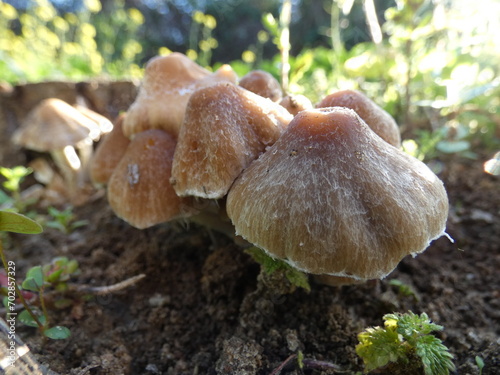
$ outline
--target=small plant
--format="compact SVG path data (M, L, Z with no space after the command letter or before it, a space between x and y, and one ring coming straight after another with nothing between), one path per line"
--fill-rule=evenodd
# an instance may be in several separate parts
M32 311L37 319L27 309L22 311L18 316L20 321L29 326L40 328L45 336L54 339L64 339L70 336L70 332L68 328L60 326L48 327L48 320L47 301L44 294L50 289L59 292L63 292L68 289L67 282L71 276L79 272L77 260L70 260L66 257L58 257L53 259L51 263L42 266L38 265L29 269L25 279L22 283L22 289L26 291L30 291L38 294L38 298L40 305L40 310L36 310ZM69 299L61 298L54 301L54 307L58 308L62 308L66 307L72 303Z
M26 176L32 173L32 169L21 166L17 166L12 168L0 167L0 174L7 180L2 183L2 185L6 191L7 190L10 194L10 196L0 190L0 204L8 207L12 207L16 212L24 212L29 202L24 202L21 196L21 190L20 185Z
M475 361L477 366L479 370L479 375L482 375L482 372L485 365L484 360L479 356L475 356Z
M43 294L47 286L51 285L57 288L63 288L70 274L74 274L78 270L78 265L73 261L69 261L65 258L58 258L50 265L44 267L38 266L31 268L27 273L26 278L22 284L23 291L16 282L16 270L15 263L6 259L1 241L0 242L0 255L6 274L6 287L7 295L4 299L4 304L7 308L8 314L13 314L16 309L16 296L22 304L24 309L18 316L19 320L28 325L38 327L45 336L54 339L64 339L70 336L70 332L68 328L60 326L49 327L48 315ZM30 234L37 234L42 232L42 227L36 222L23 215L17 213L6 211L0 211L0 231ZM39 313L26 299L33 296L30 292L37 292L39 297L42 313Z
M47 222L46 225L48 227L57 229L66 234L70 233L77 228L88 224L88 220L75 220L76 216L73 212L71 206L61 211L54 207L48 207L48 212L52 219Z
M252 247L248 249L247 248L246 253L250 255L255 261L261 265L262 270L268 274L271 274L278 271L282 271L290 283L296 287L300 287L310 292L310 286L308 280L307 275L300 271L292 267L283 261L273 258L269 256L262 250L256 247Z
M384 315L384 327L369 328L358 335L359 343L356 347L357 354L363 359L366 372L383 367L391 367L391 373L396 373L396 369L403 369L405 374L420 374L423 370L426 375L444 375L455 369L452 360L453 356L449 352L447 347L443 345L441 340L431 334L431 332L443 330L442 326L432 323L426 313L418 315L411 312L403 314L397 313Z
M397 279L393 279L389 281L389 285L396 287L398 294L405 297L411 297L415 300L419 299L416 293L410 285L408 285Z

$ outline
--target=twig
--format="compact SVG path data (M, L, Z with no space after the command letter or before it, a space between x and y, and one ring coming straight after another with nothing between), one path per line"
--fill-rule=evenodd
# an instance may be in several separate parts
M334 370L335 372L344 373L349 372L344 370L339 366L333 363L325 361L318 360L310 358L305 358L301 361L304 369L327 370ZM276 368L268 375L279 375L284 368L289 365L291 361L297 358L297 354L292 354L287 358Z
M147 276L144 274L140 274L124 280L115 284L107 286L101 286L77 285L74 286L69 290L74 291L81 293L87 293L95 295L104 295L120 291L126 288L135 284Z
M333 370L337 371L342 372L342 368L339 366L335 364L330 362L312 359L310 359L305 358L302 362L304 366L304 368L309 369L329 370Z
M279 375L285 366L287 365L293 360L297 357L297 354L292 354L283 362L268 375Z

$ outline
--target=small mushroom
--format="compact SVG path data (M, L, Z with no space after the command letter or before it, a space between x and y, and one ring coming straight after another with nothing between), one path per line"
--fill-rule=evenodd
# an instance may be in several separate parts
M92 183L97 186L106 185L112 173L124 154L131 140L125 136L122 129L125 114L121 114L116 120L113 129L110 133L106 134L98 145L91 161L89 170Z
M294 116L303 110L313 109L313 106L310 100L306 96L299 94L289 94L280 101L280 105L281 105L290 112Z
M366 123L374 132L387 142L392 145L399 148L401 145L401 138L398 126L396 122L392 116L361 92L353 90L343 90L331 94L324 98L317 106L318 108L333 107L345 107L354 110Z
M85 168L88 162L88 157L92 154L93 142L90 137L91 129L96 127L95 122L64 101L53 98L42 100L27 116L20 128L14 133L12 138L13 142L25 148L40 152L49 152L64 178L66 182L70 199L77 198L77 193L86 175Z
M185 198L178 198L169 182L175 145L175 139L163 130L157 129L151 129L137 134L128 146L125 153L111 175L108 185L108 201L115 214L136 228L142 229L177 218L189 216L193 211L189 206L189 200Z
M274 143L293 117L280 105L240 87L226 83L220 83L197 91L191 97L186 110L185 120L181 129L174 158L171 183L179 196L194 196L211 199L216 199L224 197L235 178L269 146Z
M128 137L145 130L155 128L163 129L177 138L184 116L187 103L192 93L199 88L208 86L217 82L227 82L236 83L237 76L229 65L223 65L217 72L211 73L197 64L181 53L173 53L167 56L158 56L151 59L146 65L145 74L138 96L129 109L123 128L124 134Z
M273 146L247 168L234 183L227 196L227 212L239 235L267 252L270 256L284 260L296 268L308 273L341 278L340 282L374 279L386 277L407 254L415 255L425 250L431 241L443 235L448 213L447 195L441 181L425 164L390 145L375 134L353 110L338 107L300 111Z
M283 93L280 85L278 81L274 76L269 73L265 71L259 70L251 71L241 78L239 85L244 88L263 97L268 98L274 102L278 102L282 99Z

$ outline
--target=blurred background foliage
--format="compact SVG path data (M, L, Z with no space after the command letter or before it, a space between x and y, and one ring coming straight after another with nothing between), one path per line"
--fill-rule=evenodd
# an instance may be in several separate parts
M351 88L361 90L392 114L401 126L406 151L423 160L446 154L459 154L473 158L477 149L493 150L499 147L500 121L500 2L496 0L483 0L471 8L469 0L292 0L292 16L290 24L290 57L289 92L307 95L314 103L335 90ZM230 63L240 76L253 69L264 69L279 78L281 62L279 37L282 30L279 20L282 1L278 0L172 0L168 1L152 0L2 0L0 4L0 80L11 84L59 79L83 80L95 77L113 79L141 78L145 62L153 56L179 50L209 69L215 69L223 63Z

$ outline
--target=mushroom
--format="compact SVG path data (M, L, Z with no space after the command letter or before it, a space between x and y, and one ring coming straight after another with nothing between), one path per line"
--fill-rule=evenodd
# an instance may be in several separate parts
M241 78L239 85L244 88L263 97L268 98L274 102L278 102L282 99L283 93L280 85L276 78L269 73L261 70L255 70L251 71Z
M215 72L211 73L197 64L181 53L173 53L167 56L158 56L151 59L146 65L145 74L138 96L129 109L123 127L124 134L128 137L147 129L158 128L162 129L177 137L184 117L186 106L190 96L196 89L208 86L217 82L227 82L236 83L237 76L229 65L224 65Z
M392 145L399 148L401 145L401 138L398 126L396 122L391 115L362 93L354 90L343 90L331 94L325 97L317 106L318 108L331 107L345 107L354 110L366 123L374 132L387 142Z
M131 140L125 136L122 129L125 114L121 114L116 120L112 131L103 138L96 149L91 162L89 170L92 183L97 186L106 185L110 177L116 166L124 154Z
M28 149L40 152L49 152L52 158L62 174L67 185L70 199L77 198L77 191L81 186L85 177L85 168L88 162L88 158L92 152L93 142L90 137L91 129L96 127L95 122L70 105L59 99L52 98L44 100L29 112L21 127L14 133L12 138L13 142Z
M233 184L227 196L227 213L235 226L236 233L267 252L270 256L284 260L294 267L308 273L321 275L343 283L383 278L391 272L402 258L409 254L415 255L425 250L432 240L444 235L448 211L447 195L441 181L425 164L390 145L375 134L353 110L340 107L305 110L296 116L276 143L246 169Z
M276 141L292 117L285 109L278 104L242 88L228 83L221 83L196 91L191 97L186 110L185 120L180 132L174 158L171 183L179 196L194 196L211 199L217 199L225 196L235 178L269 146Z
M178 197L169 182L175 145L175 138L161 129L151 129L137 134L128 146L125 153L114 170L109 180L107 193L109 203L115 214L136 228L142 229L177 218L189 216L193 211L190 207L188 199Z
M289 94L283 98L279 103L290 112L294 116L302 110L313 109L313 106L310 100L306 96L299 94Z

